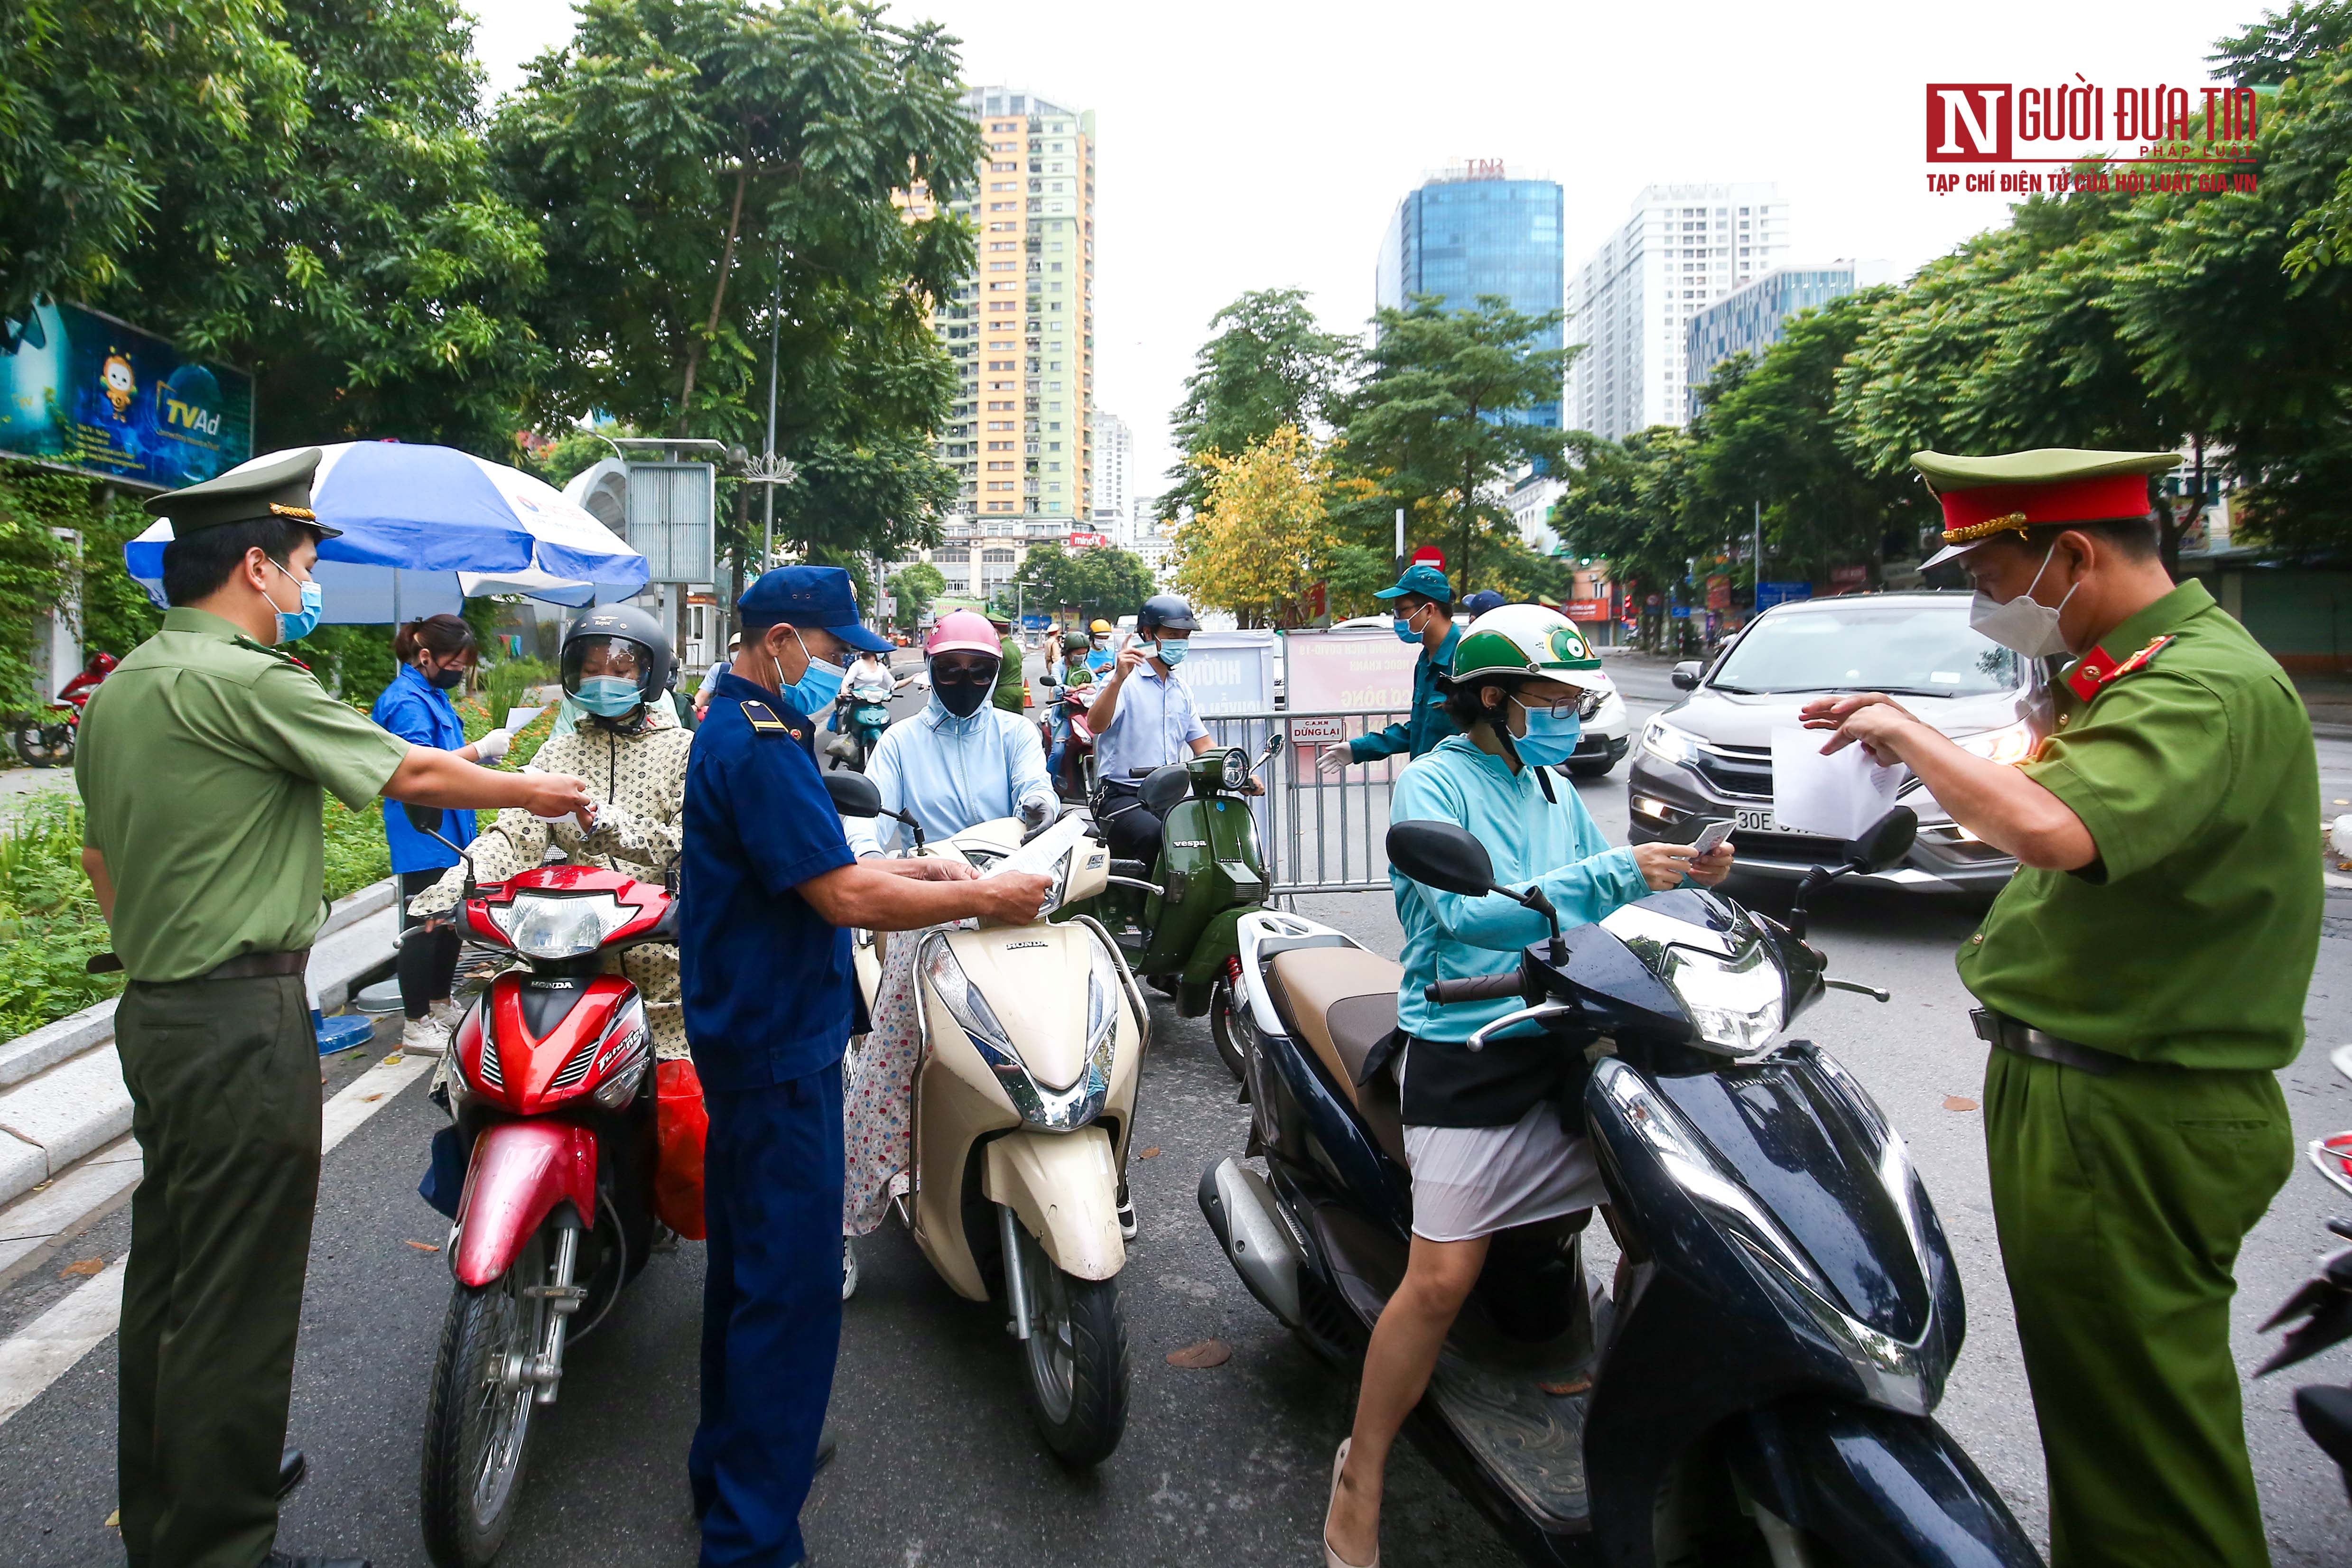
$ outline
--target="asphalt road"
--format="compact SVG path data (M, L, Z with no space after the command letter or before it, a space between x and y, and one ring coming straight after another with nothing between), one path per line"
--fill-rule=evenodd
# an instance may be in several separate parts
M1347 1427L1353 1389L1307 1354L1239 1286L1197 1213L1192 1191L1203 1167L1240 1149L1247 1118L1202 1028L1159 999L1140 1105L1133 1176L1142 1233L1121 1283L1135 1369L1132 1410L1122 1448L1092 1475L1064 1472L1047 1455L1022 1411L1019 1368L1000 1312L953 1298L893 1227L864 1245L862 1291L848 1309L834 1411L844 1439L839 1461L818 1481L805 1519L814 1561L827 1568L910 1568L921 1564L1309 1564L1316 1548L1330 1452ZM330 1157L324 1180L293 1412L293 1438L310 1451L313 1478L287 1511L284 1546L366 1552L383 1568L424 1563L415 1517L420 1421L448 1281L438 1243L445 1227L414 1193L437 1113L416 1086L361 1128ZM1970 1038L1950 955L1973 927L1979 906L1865 889L1827 901L1813 929L1838 972L1892 988L1892 1004L1834 994L1801 1024L1858 1072L1906 1137L1959 1256L1969 1306L1969 1340L1939 1414L2038 1536L2044 1521L2039 1453L1994 1244L1981 1149L1982 1048ZM503 1564L689 1564L697 1553L682 1468L694 1417L700 1246L656 1260L610 1321L569 1355L562 1401L538 1423L526 1500ZM110 1340L0 1429L0 1565L113 1564L121 1552L111 1530L114 1347ZM2343 1563L2348 1511L2337 1476L2293 1422L2294 1383L2352 1377L2352 1352L2339 1349L2286 1375L2247 1386L2248 1425L2278 1563ZM2247 1372L2264 1354L2255 1325L2304 1278L2327 1215L2352 1209L2300 1166L2242 1258L2234 1349ZM2326 1051L2347 1039L2346 999L2352 995L2352 894L2331 892L2304 1060L2284 1075L2301 1138L2352 1125L2352 1091L2326 1069ZM1400 1568L1509 1563L1500 1540L1408 1448L1398 1450L1382 1560ZM1383 895L1302 900L1302 909L1393 953L1398 931ZM1622 771L1579 789L1612 836L1624 829ZM0 1329L64 1287L47 1270L0 1295ZM1168 1353L1213 1335L1233 1347L1230 1362L1206 1372L1170 1366ZM2352 797L2352 744L2321 742L2328 798ZM1671 700L1663 672L1611 660L1630 696ZM127 1217L116 1216L73 1252L112 1259L127 1243Z

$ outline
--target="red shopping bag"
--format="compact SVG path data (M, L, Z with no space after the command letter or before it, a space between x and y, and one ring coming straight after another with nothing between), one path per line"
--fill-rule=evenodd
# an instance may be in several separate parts
M656 1063L657 1165L655 1178L655 1202L659 1219L686 1239L705 1239L704 1162L708 1118L698 1074L691 1060L663 1060Z

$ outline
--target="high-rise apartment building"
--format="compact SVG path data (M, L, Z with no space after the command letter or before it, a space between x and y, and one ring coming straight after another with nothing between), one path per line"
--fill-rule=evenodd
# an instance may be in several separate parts
M1628 222L1597 249L1569 283L1569 339L1585 345L1570 365L1567 425L1615 440L1650 425L1685 423L1688 382L1685 331L1690 319L1740 287L1783 265L1790 247L1789 206L1770 183L1652 185L1636 197Z
M968 89L963 104L987 143L973 194L952 208L972 220L977 272L935 304L933 321L960 371L959 398L938 447L961 477L961 510L982 525L1010 518L1056 520L1066 529L1091 517L1095 118L1021 89L988 85ZM908 199L916 216L935 211L929 193L918 189Z
M1503 296L1519 311L1535 314L1560 310L1563 301L1563 191L1550 179L1508 179L1502 160L1476 160L1436 172L1401 200L1381 241L1375 271L1375 298L1380 307L1402 308L1418 294L1441 295L1448 308L1469 308L1481 295ZM1561 409L1556 400L1517 416L1532 423L1559 428ZM1560 329L1554 328L1539 345L1552 350L1562 346Z
M1123 419L1113 413L1097 412L1095 417L1091 494L1093 531L1108 534L1117 544L1125 544L1131 493L1134 445L1131 429Z
M1892 280L1893 269L1890 262L1840 260L1825 265L1780 267L1738 287L1688 320L1685 335L1685 421L1696 413L1696 393L1720 364L1738 352L1759 355L1781 338L1787 319L1801 310L1818 307L1855 290Z

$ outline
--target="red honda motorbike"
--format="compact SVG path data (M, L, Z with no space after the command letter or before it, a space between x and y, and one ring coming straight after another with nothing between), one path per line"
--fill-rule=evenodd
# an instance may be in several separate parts
M91 694L115 668L118 661L110 653L96 653L82 670L61 687L56 699L36 715L20 716L10 732L10 742L21 759L31 767L45 768L68 766L73 760L79 722Z
M465 939L511 952L522 963L498 976L463 1016L452 1040L446 1089L467 1166L446 1252L455 1279L428 1397L420 1487L423 1536L436 1568L483 1568L499 1550L520 1492L534 1407L556 1402L567 1343L593 1330L647 1260L656 1237L656 1115L652 1041L642 1000L631 980L603 971L605 954L639 944L677 942L677 903L665 888L599 868L551 865L467 891L460 919ZM410 821L438 838L439 811L411 806Z

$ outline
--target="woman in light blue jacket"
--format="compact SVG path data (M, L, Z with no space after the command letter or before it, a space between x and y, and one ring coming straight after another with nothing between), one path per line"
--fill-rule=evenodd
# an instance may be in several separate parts
M1522 1005L1517 998L1434 1008L1423 997L1430 983L1517 969L1522 949L1549 933L1544 918L1497 894L1473 898L1429 888L1391 870L1403 943L1396 1070L1412 1190L1413 1228L1406 1276L1385 1307L1370 1343L1351 1437L1338 1450L1324 1540L1325 1568L1368 1568L1376 1563L1383 1469L1397 1430L1422 1396L1455 1317L1479 1277L1494 1233L1593 1207L1606 1197L1588 1141L1564 1119L1563 1097L1579 1060L1534 1031L1500 1035L1475 1054L1462 1045L1476 1030ZM1391 796L1391 821L1445 821L1465 828L1487 848L1500 885L1540 884L1564 927L1600 920L1624 904L1685 882L1719 884L1732 865L1728 846L1696 861L1688 845L1610 846L1575 791L1555 769L1576 747L1585 693L1577 677L1601 665L1571 622L1539 605L1506 605L1477 619L1456 647L1446 705L1460 730L1402 770Z

